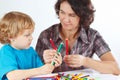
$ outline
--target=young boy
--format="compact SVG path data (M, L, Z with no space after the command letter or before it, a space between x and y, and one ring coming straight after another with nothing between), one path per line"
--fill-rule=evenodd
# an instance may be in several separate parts
M8 13L1 19L0 24L0 43L4 44L2 48L0 50L0 80L22 80L26 78L42 74L47 74L51 73L54 69L54 68L59 66L62 62L62 58L61 55L54 55L56 56L53 60L55 63L55 65L50 64L46 64L44 65L37 53L30 45L33 39L32 34L34 30L34 23L32 19L26 14L19 12L18 12L13 11ZM56 53L56 51L52 52L55 53Z

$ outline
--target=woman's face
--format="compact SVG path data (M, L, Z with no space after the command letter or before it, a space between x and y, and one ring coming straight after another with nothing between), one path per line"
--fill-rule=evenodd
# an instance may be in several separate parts
M67 1L63 1L65 2L62 2L60 6L59 17L60 21L62 25L62 28L65 30L73 30L77 28L78 28L80 20L80 19L75 13L72 9L70 5Z

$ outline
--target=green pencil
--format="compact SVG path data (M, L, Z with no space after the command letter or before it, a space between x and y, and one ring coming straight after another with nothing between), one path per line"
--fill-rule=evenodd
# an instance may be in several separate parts
M63 43L60 43L59 48L58 46L57 54L59 54L63 46Z
M63 46L63 43L60 43L59 48L58 46L57 54L60 54L60 52ZM55 65L55 62L53 60L51 64L54 65Z

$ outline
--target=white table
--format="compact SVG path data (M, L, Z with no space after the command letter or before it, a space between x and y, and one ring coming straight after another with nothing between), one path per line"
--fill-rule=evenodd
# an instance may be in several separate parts
M62 72L68 74L74 74L72 73L77 74L82 73L86 75L90 75L90 77L95 78L97 80L120 80L120 75L117 76L112 74L101 74L98 72L94 70L90 69L83 69L85 70L80 70L72 71Z
M85 75L90 75L90 77L94 78L96 80L120 80L120 75L118 76L110 74L101 74L98 72L94 70L90 69L85 69L83 70L77 70L73 71L61 72L59 73L70 74L78 74L83 73ZM53 73L55 74L50 74L44 75L34 76L37 77L48 77L53 76L59 74L57 73Z

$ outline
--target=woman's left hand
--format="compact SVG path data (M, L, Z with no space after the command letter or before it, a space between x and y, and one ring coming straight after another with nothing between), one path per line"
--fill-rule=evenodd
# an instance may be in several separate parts
M76 54L77 55L68 55L64 56L64 61L69 67L73 67L76 68L84 65L85 60L86 58L84 56Z

